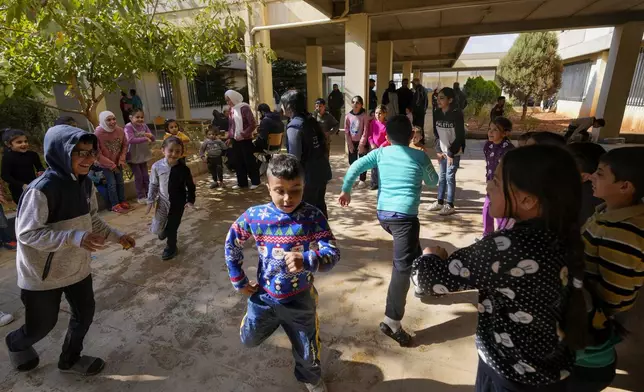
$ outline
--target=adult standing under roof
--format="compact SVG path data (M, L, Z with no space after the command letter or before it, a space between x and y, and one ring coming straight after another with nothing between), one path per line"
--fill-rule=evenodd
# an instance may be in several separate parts
M593 117L585 117L583 118L578 118L574 120L569 124L568 129L564 137L567 142L572 141L590 141L590 135L588 131L591 128L600 128L605 126L605 120L600 118L600 119Z
M129 118L130 112L132 109L132 100L127 94L125 91L121 91L121 95L120 102L119 104L123 120L124 120L123 124L127 124L131 120Z
M420 82L420 79L414 77L413 82L414 89L412 105L413 125L419 127L424 130L425 117L428 104L428 100L427 93L424 87ZM421 139L424 143L424 133Z
M399 106L398 97L394 81L393 80L389 82L387 90L383 94L382 100L382 104L387 107L387 120L399 114Z
M409 88L409 79L402 79L402 85L397 91L399 107L398 113L402 115L406 115L406 109L408 108L412 109L413 93Z
M141 99L137 94L136 90L131 88L130 92L131 98L131 102L132 110L141 109L143 109L143 103Z
M328 107L329 111L334 118L339 122L341 121L341 109L344 104L344 98L342 93L339 89L338 84L333 84L333 88L332 92L328 95Z
M456 82L453 85L453 89L455 93L456 101L457 105L460 110L464 110L467 106L468 105L467 98L466 94L462 91L460 87L460 83Z
M243 102L243 97L239 92L232 90L228 90L225 94L226 101L230 108L228 135L232 153L233 163L237 178L237 184L232 189L246 188L249 186L248 181L249 176L251 181L250 189L256 189L260 184L259 166L254 154L253 133L257 125L252 110L248 104Z
M290 118L287 128L287 151L295 156L301 163L305 171L305 182L302 200L320 209L324 215L328 216L325 196L327 184L332 176L331 167L329 161L325 135L316 119L306 109L307 105L306 98L301 91L287 91L281 98L282 106L285 116Z
M375 83L376 83L374 79L369 79L369 112L374 112L378 103L378 100L377 95L374 89L375 89Z

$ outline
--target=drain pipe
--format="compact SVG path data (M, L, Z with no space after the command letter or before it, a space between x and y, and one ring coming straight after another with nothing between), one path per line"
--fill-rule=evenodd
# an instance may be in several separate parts
M287 23L281 24L272 25L264 26L257 26L252 28L250 33L252 37L256 32L263 31L277 30L301 27L314 26L330 24L334 24L347 22L350 19L347 16L350 10L349 5L349 0L345 0L345 8L342 14L338 18L332 19L321 19L308 21Z

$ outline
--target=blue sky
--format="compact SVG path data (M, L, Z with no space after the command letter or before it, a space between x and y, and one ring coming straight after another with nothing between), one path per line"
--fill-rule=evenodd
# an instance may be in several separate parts
M503 34L501 35L496 35L473 37L470 38L463 52L464 53L483 53L504 52L508 51L518 36L518 34Z

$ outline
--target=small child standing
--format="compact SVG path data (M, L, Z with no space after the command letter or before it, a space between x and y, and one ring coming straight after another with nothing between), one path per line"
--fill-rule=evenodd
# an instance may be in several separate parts
M147 163L152 157L151 150L149 144L156 140L145 122L144 113L142 109L134 109L130 115L131 122L126 125L124 130L129 147L126 158L134 176L137 196L137 200L139 204L147 204L146 197L149 185L149 176Z
M508 137L512 129L512 124L510 120L504 117L496 117L491 124L488 133L488 140L483 146L486 163L486 181L491 181L494 177L496 169L506 152L514 149L514 146ZM494 220L489 213L490 203L489 195L486 195L483 210L483 235L486 236L491 234L495 231ZM496 219L497 226L497 230L503 230L508 222L506 218Z
M381 104L377 106L375 110L374 119L370 122L368 140L371 150L372 151L388 145L386 134L386 129L387 107ZM378 183L379 179L378 174L378 167L371 168L371 190L375 190L378 189Z
M99 121L100 125L94 132L98 140L99 154L97 160L98 166L102 169L104 177L106 181L106 188L108 192L108 197L105 201L109 204L112 212L123 213L128 211L130 207L125 198L123 172L126 162L126 157L128 146L124 130L117 125L117 121L115 115L109 111L104 111L99 114Z
M345 134L349 158L349 164L353 163L360 157L366 155L368 151L369 117L364 108L363 98L359 95L352 98L352 109L345 117ZM360 189L366 187L366 172L360 174L360 181L357 186Z
M151 177L147 202L148 206L146 212L148 214L156 200L157 205L151 228L151 232L158 235L159 240L167 240L167 245L162 254L162 260L170 260L178 254L177 243L177 234L185 208L194 208L196 196L196 189L191 172L184 162L180 159L184 148L182 141L176 137L170 137L163 141L162 147L164 158L154 163L151 170Z
M601 157L596 172L591 176L595 197L602 199L605 203L599 206L596 213L588 220L582 229L584 246L586 274L585 286L592 299L592 307L587 319L591 333L590 346L577 353L568 391L600 391L609 386L615 376L617 358L615 346L625 338L628 332L625 327L634 307L644 282L642 271L642 250L644 246L644 176L644 147L626 147L611 150Z
M312 392L327 392L326 386L321 377L319 326L316 309L318 295L314 285L314 273L330 271L340 259L340 252L336 247L336 241L325 217L319 209L302 201L304 186L304 170L294 155L280 153L270 160L267 171L268 188L272 203L251 207L234 222L230 229L225 242L225 258L232 284L237 291L249 296L247 312L242 321L240 333L242 343L248 347L255 347L265 341L281 324L291 342L295 361L295 377ZM250 281L242 269L243 245L251 236L256 240L259 257L257 277L259 283Z
M404 315L407 295L410 285L411 268L414 260L421 255L419 239L420 227L418 212L423 180L427 186L435 186L438 178L429 158L424 152L409 147L413 136L411 124L406 116L398 115L389 119L386 126L386 134L391 146L377 149L353 163L345 175L339 202L344 208L350 204L352 184L359 172L376 167L379 169L379 187L377 207L377 216L383 229L392 235L394 244L393 269L386 300L385 318L380 325L381 331L404 347L409 347L412 337L402 328L401 321Z
M165 133L163 139L164 140L170 137L175 137L179 138L182 142L184 146L184 151L181 157L185 162L186 153L185 148L186 150L187 144L191 141L188 135L185 134L181 129L177 121L173 119L168 119L165 123Z
M2 139L5 145L5 150L2 157L1 177L8 185L14 203L18 204L23 192L32 181L42 174L45 170L39 156L36 152L29 150L29 144L26 135L22 130L14 129L3 129Z
M212 189L225 186L223 178L223 155L227 148L226 144L221 140L220 140L218 135L219 131L216 126L210 125L205 139L200 148L199 154L202 160L207 163L208 169L213 179L213 181L210 187Z

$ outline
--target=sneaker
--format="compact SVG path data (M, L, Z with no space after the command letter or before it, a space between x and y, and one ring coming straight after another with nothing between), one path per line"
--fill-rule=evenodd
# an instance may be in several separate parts
M143 205L147 205L147 199L143 198L139 198L141 199L137 199L137 203Z
M111 210L114 212L119 213L124 213L128 211L128 210L123 207L122 205L118 204L114 206L113 206Z
M314 384L305 383L306 389L310 392L328 392L328 390L323 380L321 378L320 380L317 384L313 385Z
M8 250L16 250L17 246L17 243L14 241L9 241L11 242L3 243L2 246L3 247Z
M249 189L252 190L254 190L258 188L260 186L258 185L251 185Z
M232 187L233 190L237 190L242 189L239 185L235 185Z
M14 321L14 317L10 314L6 313L0 311L0 327L4 326Z
M382 332L389 337L396 341L402 347L410 347L412 338L402 327L395 332L393 332L391 328L385 323L381 322L379 327Z
M129 203L124 201L125 202L120 203L120 206L124 208L125 209L129 209L127 210L131 209L131 207Z
M216 182L212 182L209 187L211 189L215 189L219 187L219 184Z
M439 204L438 201L436 201L434 202L428 206L426 208L427 211L432 211L432 212L436 211L440 211L442 210L444 205L443 204Z
M445 216L454 214L456 211L455 207L453 207L448 204L444 204L444 205L440 211L439 212L440 215Z
M177 256L178 252L177 248L171 249L167 247L163 250L162 257L161 257L163 261L169 260Z
M357 185L357 189L363 189L367 187L367 185L365 181L359 181Z

